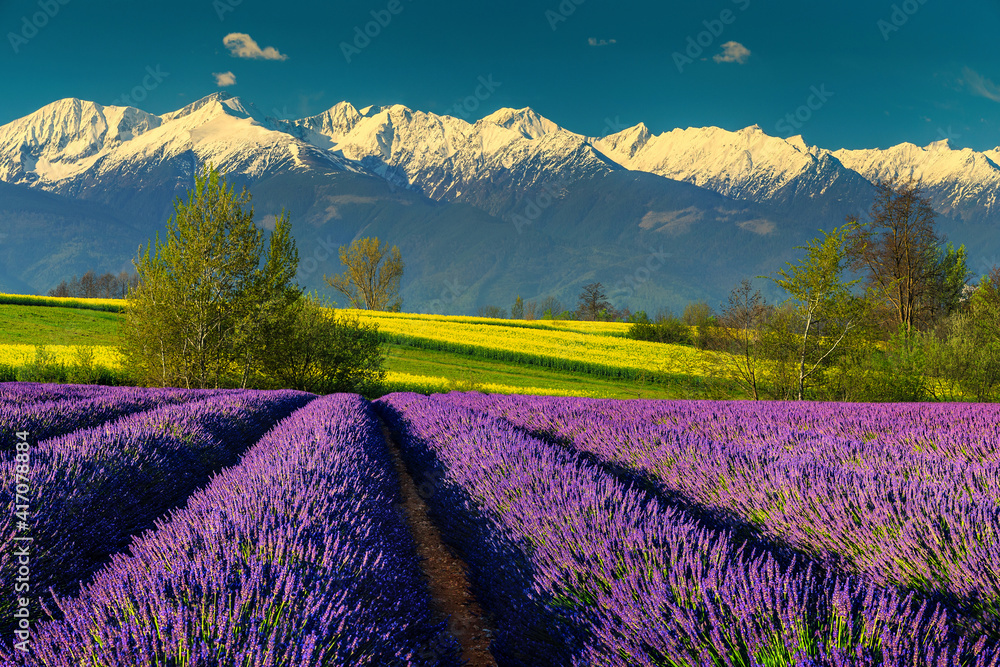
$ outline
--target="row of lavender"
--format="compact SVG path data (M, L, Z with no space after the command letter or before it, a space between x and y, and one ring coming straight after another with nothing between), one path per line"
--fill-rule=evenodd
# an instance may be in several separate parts
M910 594L816 568L801 560L782 561L735 540L732 532L707 528L684 510L663 504L661 498L624 483L604 466L590 463L577 452L530 435L510 422L461 405L485 406L482 397L392 395L376 404L398 434L410 468L430 474L434 489L429 501L445 535L469 565L478 598L497 620L498 632L492 648L500 664L603 665L1000 665L1000 650L945 607L927 603Z
M899 584L940 596L985 622L995 636L1000 636L1000 456L1000 405L789 404L785 403L570 400L553 397L508 397L471 394L453 396L453 402L500 417L528 430L594 455L602 461L627 467L654 481L662 490L707 508L720 517L750 523L765 535L883 584Z
M82 429L31 446L28 451L0 463L0 477L8 481L0 491L0 507L7 508L0 516L0 581L14 582L25 543L30 545L30 583L40 598L32 600L31 617L40 617L39 605L51 600L49 587L59 594L72 593L83 579L101 566L110 556L126 547L132 536L151 526L156 518L177 505L221 467L234 464L250 444L261 438L274 424L316 397L312 394L290 391L270 392L248 391L209 393L205 399L135 413L97 427ZM13 595L0 596L0 637L9 642L15 601ZM21 504L23 512L11 511Z
M20 382L1 382L0 387L0 402L12 402L25 403L35 401L45 401L60 400L70 398L79 398L92 397L110 388L98 385L60 384Z
M370 404L355 395L336 395L317 399L288 418L256 444L236 466L227 470L132 545L130 555L118 555L73 599L56 599L63 618L37 627L30 657L8 650L0 655L17 664L60 666L99 664L111 667L170 664L194 667L223 664L250 667L269 665L458 665L457 645L441 624L432 622L430 597L421 578L413 543L397 507L401 499L390 457Z
M37 442L101 424L126 415L170 404L178 404L219 394L230 393L234 390L218 390L214 391L123 387L71 386L74 390L62 392L59 385L31 384L24 383L20 387L7 385L0 388L0 443L0 458L9 458L15 443L14 432L19 431L27 432L33 441Z

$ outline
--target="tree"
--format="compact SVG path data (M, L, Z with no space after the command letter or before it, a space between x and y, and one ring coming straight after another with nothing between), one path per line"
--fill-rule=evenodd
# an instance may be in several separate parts
M74 275L70 281L62 280L57 287L49 290L48 295L59 297L97 298L125 298L129 288L137 285L138 276L122 271L116 276L110 272L98 276L91 269L80 278Z
M956 250L950 242L946 246L934 248L930 261L933 268L930 288L927 295L928 302L923 309L932 319L937 320L949 316L958 310L962 303L967 285L973 274L968 268L965 246L961 246Z
M579 296L579 300L578 311L580 319L587 320L598 320L602 311L614 311L612 304L607 299L601 283L597 282L585 285Z
M730 375L744 387L754 400L760 400L760 381L763 373L764 361L759 351L759 331L764 322L767 311L766 303L759 291L754 289L750 280L744 279L733 289L728 298L728 303L723 307L720 319L720 330L728 343Z
M668 311L661 311L657 316L655 321L651 321L645 311L640 311L628 319L632 324L626 332L626 336L633 339L654 342L674 344L691 344L690 328L681 320Z
M520 295L518 295L515 300L514 304L511 308L511 319L519 320L524 318L524 304L522 299Z
M356 315L339 315L317 297L310 295L300 295L288 310L284 319L270 319L272 331L265 337L268 342L261 357L262 372L267 381L265 386L296 389L320 394L336 392L372 393L385 378L385 351L376 324L362 324Z
M683 314L683 319L686 324L693 327L701 326L708 322L709 318L713 317L713 312L711 306L704 302L694 302L686 304Z
M120 347L126 371L142 384L196 388L230 386L272 388L296 388L315 392L354 391L378 384L384 376L384 351L375 325L361 325L357 318L339 317L314 298L305 296L293 281L299 260L287 214L281 213L266 244L263 232L254 225L249 193L245 189L238 195L210 165L197 175L187 202L175 201L175 214L167 223L166 240L155 239L135 262L138 283L128 291Z
M271 235L262 267L248 287L249 306L236 322L235 343L243 351L241 385L246 388L252 375L263 373L262 363L273 346L273 340L284 341L286 335L298 335L299 332L285 332L275 329L273 324L277 322L283 323L293 310L292 306L300 300L302 294L298 285L293 283L298 263L298 255L287 216L283 211ZM300 319L291 321L291 328L304 326L304 322Z
M383 311L399 312L402 302L399 293L404 264L398 249L395 245L390 249L387 244L380 244L378 237L360 239L351 243L350 247L342 246L339 251L340 261L347 269L344 274L323 278L327 283L346 297L353 308Z
M857 327L859 318L858 302L851 296L850 289L858 280L843 282L842 273L846 267L848 237L855 230L851 224L828 233L821 231L823 238L810 241L808 245L798 247L806 251L806 256L795 263L787 262L787 268L780 269L772 280L786 291L796 303L801 319L798 371L797 399L802 401L806 382L831 356L852 329Z
M195 186L185 203L175 200L175 214L167 223L166 240L148 244L144 254L134 262L140 283L128 293L120 346L126 368L144 384L197 388L248 385L262 343L261 328L294 298L297 288L289 282L296 272L297 260L286 215L278 219L263 267L260 263L264 249L263 232L253 224L249 193L244 189L238 196L210 166L195 176Z
M552 296L550 296L541 302L540 308L542 315L542 319L554 319L558 317L563 310L563 306L559 300Z
M973 293L967 312L957 311L943 321L936 334L927 334L925 341L928 370L931 375L942 380L951 391L951 398L968 400L969 396L980 402L996 399L996 389L1000 384L1000 267L993 267L989 275L984 277Z
M501 307L494 305L486 305L484 306L480 306L477 310L477 316L479 317L497 319L506 319L506 311Z
M910 331L919 320L921 307L931 302L930 294L934 290L939 269L934 260L939 242L935 229L935 213L928 199L922 196L920 185L912 180L904 184L894 181L880 181L871 211L871 221L861 224L854 216L847 218L851 231L849 241L850 266L854 271L865 271L868 289L887 304L897 324Z

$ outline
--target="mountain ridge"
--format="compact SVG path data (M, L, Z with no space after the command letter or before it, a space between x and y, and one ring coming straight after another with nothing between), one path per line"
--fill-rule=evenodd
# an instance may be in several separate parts
M395 105L356 107L345 100L320 113L294 121L265 116L251 103L222 91L161 115L67 97L0 127L0 181L102 206L117 219L134 219L136 234L152 234L171 215L173 202L192 186L195 172L208 162L226 173L233 185L251 187L263 226L287 204L304 243L344 243L374 230L411 241L410 252L440 266L424 269L425 277L447 274L449 264L466 267L463 280L476 285L448 304L466 308L513 290L541 297L552 293L535 269L525 269L511 253L518 252L555 272L562 262L584 262L556 282L561 298L572 294L576 282L591 279L623 285L638 248L666 241L680 252L717 253L710 261L717 274L704 281L694 265L677 262L628 296L649 293L631 305L680 304L684 298L719 298L725 283L740 271L776 267L819 228L843 223L846 215L867 213L877 179L915 174L927 178L929 195L949 229L995 253L1000 153L953 149L946 140L921 148L906 143L886 150L832 151L807 144L801 136L774 138L755 124L734 132L716 127L679 129L655 134L643 123L596 138L569 131L527 107L499 109L474 122ZM38 256L30 284L43 291L45 281L58 281L52 260ZM461 253L492 253L503 247L487 278L475 275L476 262ZM436 287L410 282L403 291L426 308ZM81 245L78 232L68 233L55 255ZM321 287L319 272L308 272L306 286ZM505 276L505 262L513 263L522 277ZM94 249L72 255L78 267ZM449 256L444 239L462 250ZM120 265L120 256L100 260ZM762 257L746 256L752 246Z

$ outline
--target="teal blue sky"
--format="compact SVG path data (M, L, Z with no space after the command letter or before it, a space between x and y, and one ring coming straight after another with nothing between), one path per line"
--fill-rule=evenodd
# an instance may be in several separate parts
M530 107L568 129L588 135L604 134L643 121L656 133L679 127L714 125L732 130L755 124L774 136L801 134L808 143L830 148L887 147L907 140L920 145L948 137L953 146L983 150L1000 146L1000 4L994 0L945 2L937 0L815 2L803 0L717 0L710 2L630 2L603 0L436 2L429 0L342 0L335 2L231 0L0 0L0 125L60 98L77 97L106 104L124 100L153 113L165 113L220 89L241 97L271 116L294 118L315 114L344 99L357 106L393 104L475 120L501 107Z

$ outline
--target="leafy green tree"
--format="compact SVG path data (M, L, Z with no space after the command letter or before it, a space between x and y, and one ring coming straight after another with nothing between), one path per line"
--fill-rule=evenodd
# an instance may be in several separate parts
M780 269L772 280L789 294L799 313L800 321L798 355L797 400L803 399L807 382L831 357L852 330L858 327L861 314L860 301L852 295L850 289L858 280L845 282L842 275L846 267L848 239L854 228L851 224L828 233L821 231L824 236L798 248L806 251L806 256L795 263L787 262L787 268Z
M297 259L286 215L278 219L263 268L260 263L264 250L263 232L254 225L249 193L245 189L238 195L210 165L195 177L195 186L184 203L176 199L173 216L169 219L164 242L158 236L135 263L140 285L129 291L120 345L126 368L141 382L163 386L204 387L247 386L260 342L261 321L286 307L297 289L289 282L296 271Z
M404 270L404 264L398 247L394 246L390 249L387 243L380 243L378 237L357 239L349 247L343 246L339 250L340 261L348 269L342 274L329 277L323 276L326 283L348 298L351 308L398 312L401 308L402 300L399 294L401 278Z
M361 323L357 315L339 314L315 295L301 295L286 313L284 320L271 320L272 330L266 338L269 342L262 357L262 373L266 381L265 386L296 389L321 394L337 392L358 392L373 395L385 378L385 349L376 325Z
M254 225L250 197L245 189L238 195L210 165L197 175L186 203L175 201L175 215L168 221L165 242L158 237L135 262L139 283L128 292L120 346L125 370L141 384L198 388L238 386L242 387L297 388L316 392L347 391L381 381L384 355L374 325L363 326L355 319L337 318L313 299L305 296L294 282L298 258L287 215L281 214L267 244L262 231Z
M654 342L676 344L690 344L692 341L689 327L681 320L668 311L664 311L658 314L655 322L650 320L645 311L640 311L630 318L632 324L626 332L626 336L633 339Z
M989 276L984 277L972 295L967 312L956 311L938 327L938 331L926 335L925 340L928 374L943 380L945 392L944 398L983 401L995 400L1000 386L1000 267L994 267Z
M242 352L242 363L241 386L246 387L254 374L261 373L266 352L276 339L281 341L287 333L275 329L274 323L286 321L293 306L301 297L301 290L294 281L298 260L298 256L287 215L283 213L277 221L270 238L262 267L248 288L249 306L238 321L235 333L235 344Z
M927 303L924 308L929 318L935 320L948 316L960 309L966 288L973 273L968 269L966 252L964 244L956 250L950 242L944 247L933 248L931 262L934 268L931 285L926 298Z
M695 327L705 324L713 315L712 307L708 304L704 302L694 302L686 304L683 314L683 321L690 326Z

